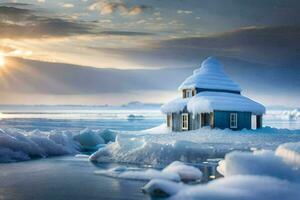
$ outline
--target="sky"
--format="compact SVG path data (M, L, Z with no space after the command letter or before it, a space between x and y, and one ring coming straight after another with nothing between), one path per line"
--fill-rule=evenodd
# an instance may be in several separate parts
M300 30L300 2L296 0L130 0L20 0L0 1L0 104L121 104L131 101L162 103L180 95L176 87L197 68L206 57L215 56L221 60L227 73L241 85L244 94L267 105L282 105L300 107Z

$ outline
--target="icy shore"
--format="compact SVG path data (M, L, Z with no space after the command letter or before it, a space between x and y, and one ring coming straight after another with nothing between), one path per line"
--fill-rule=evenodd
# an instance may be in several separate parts
M118 134L116 138L116 141L107 145L91 155L90 160L94 162L114 162L138 164L146 164L158 167L163 167L176 160L191 163L196 163L205 161L208 158L223 158L225 154L234 150L249 151L256 149L261 149L274 150L281 144L288 142L300 141L300 130L277 129L268 127L263 128L259 130L245 130L239 131L223 130L204 128L198 130L181 133L171 132L163 125L160 127L140 132L134 132Z
M143 189L143 191L153 196L166 196L171 198L169 199L204 199L215 200L220 199L224 200L228 199L233 200L272 200L276 199L297 200L300 194L299 190L300 186L300 167L299 162L300 148L300 142L296 143L289 143L281 145L277 148L276 152L267 150L263 150L251 152L232 152L226 155L224 160L220 161L218 169L219 172L224 175L224 178L217 179L206 184L193 186L166 180L156 179L151 180Z

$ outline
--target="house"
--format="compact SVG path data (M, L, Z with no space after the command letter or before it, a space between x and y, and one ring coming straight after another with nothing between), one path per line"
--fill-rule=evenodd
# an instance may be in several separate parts
M248 129L256 129L262 127L262 117L265 112L265 107L262 105L242 95L240 86L237 84L224 72L222 64L215 57L210 57L203 61L200 68L195 70L192 75L185 80L177 89L181 92L182 96L165 104L161 107L161 111L167 116L167 126L169 127L174 131L181 131L194 130L206 126L223 129L228 128L235 130Z

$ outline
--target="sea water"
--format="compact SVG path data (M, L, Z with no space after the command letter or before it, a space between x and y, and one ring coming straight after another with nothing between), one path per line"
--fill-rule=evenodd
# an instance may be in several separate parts
M100 169L107 169L119 165L114 163L98 164L96 165L83 158L77 158L73 156L67 156L65 157L57 157L6 164L0 164L0 199L15 199L19 200L34 199L71 199L75 200L80 199L148 199L149 197L142 194L141 189L147 182L115 179L107 177L94 175L94 171ZM142 130L157 126L164 122L164 116L160 113L159 108L150 109L146 108L133 109L124 107L74 106L0 106L0 128L16 128L28 130L33 130L38 129L43 131L56 130L66 130L79 131L87 127L94 129L109 129L123 131L135 131ZM283 111L276 114L270 112L264 119L264 125L279 128L300 129L300 120L296 118L292 119ZM205 175L210 176L211 174L205 172ZM209 180L208 176L205 180Z

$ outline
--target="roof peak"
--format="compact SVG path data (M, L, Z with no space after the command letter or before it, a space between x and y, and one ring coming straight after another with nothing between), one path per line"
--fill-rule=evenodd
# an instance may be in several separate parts
M211 56L207 58L201 63L201 67L195 70L194 70L193 74L196 74L202 72L200 71L213 70L211 69L216 70L221 72L225 72L223 70L223 65L221 63L216 57Z
M202 62L201 67L195 70L194 69L193 75L189 77L183 82L179 88L179 90L193 88L215 89L218 89L234 91L241 91L240 87L233 81L232 81L224 71L223 66L219 60L215 57L211 56L206 59Z

